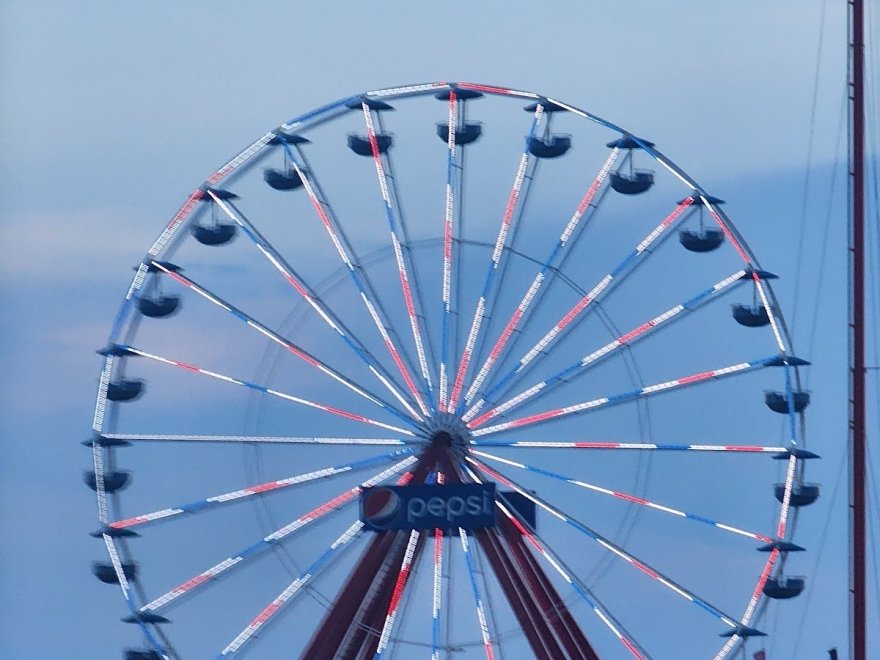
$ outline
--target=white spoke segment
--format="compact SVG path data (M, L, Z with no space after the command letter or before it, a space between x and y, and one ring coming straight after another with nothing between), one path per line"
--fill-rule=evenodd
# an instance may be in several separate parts
M492 426L481 428L471 432L474 437L482 436L510 429L548 421L573 414L577 414L650 396L706 381L743 373L774 364L778 364L780 359L778 355L749 362L744 362L716 369L680 377L676 379L648 386L623 393L595 399L517 419Z
M351 502L357 498L363 489L376 485L402 471L416 462L418 458L410 456L367 480L360 485L344 492L286 525L276 530L256 543L214 565L210 568L189 579L141 608L145 612L153 612L166 607L183 596L192 593L195 589L208 583L237 565L256 556L300 529ZM407 473L400 478L399 482L408 482Z
M435 527L434 533L432 600L432 660L440 660L440 634L442 603L442 575L443 553L443 530ZM437 484L444 484L444 476L442 472L437 472Z
M185 434L111 434L101 434L100 438L129 442L193 442L253 444L302 444L356 446L398 446L416 443L416 441L406 441L394 438L361 438L327 437L262 436L191 435Z
M490 371L503 352L508 340L516 330L520 322L529 310L531 304L539 294L543 283L551 271L557 264L570 240L618 156L620 149L614 147L584 195L575 211L564 228L552 250L516 308L467 391L465 397L465 403L470 404L483 384Z
M377 646L374 658L380 658L387 647L404 591L407 584L420 535L418 530L412 529L410 535L389 605L385 620Z
M747 275L747 270L740 270L686 301L674 306L585 356L578 362L571 365L545 380L527 389L475 419L474 417L486 403L486 399L479 399L463 417L469 428L477 428L487 421L505 413L540 394L544 396L553 388L582 373L612 355L622 347L629 345L645 337L674 320L694 311L718 295L729 290L736 284L741 283Z
M473 449L472 453L488 460L502 463L520 469L536 473L569 483L583 489L613 497L623 501L635 504L680 517L692 520L748 538L766 543L772 542L772 537L734 527L697 514L687 512L667 506L627 493L602 487L554 472Z
M389 328L380 318L375 305L368 295L366 285L357 267L342 244L336 229L322 202L318 197L310 178L289 149L284 145L288 152L291 164L299 177L316 213L324 226L340 258L347 269L374 324L381 336L391 357L401 374L411 394L425 417L430 415L421 395L418 390L412 377L391 337Z
M669 578L640 560L592 529L550 505L545 501L536 497L531 491L523 488L508 478L494 470L470 457L465 459L481 471L519 493L555 517L571 526L581 533L590 538L610 552L633 566L682 598L694 604L720 620L729 627L735 628L737 624L734 619L695 594L689 591Z
M367 102L362 102L362 109L377 175L381 194L384 201L392 245L398 269L399 277L419 363L420 370L430 398L433 399L433 387L425 353L418 314L413 296L409 271L401 244L399 239L394 207L388 184L388 179L383 164L373 123L371 111Z
M615 285L622 281L639 263L643 263L643 256L650 254L649 248L660 239L665 237L669 228L679 219L693 202L693 197L688 197L681 202L656 228L652 230L616 268L606 275L563 316L537 343L524 354L517 365L501 378L486 394L487 399L497 394L529 365L540 360L540 355L546 355L547 349L556 339L576 325L580 315Z
M775 454L787 452L787 448L782 446L736 445L684 444L633 443L617 442L561 441L488 441L472 440L470 444L477 447L508 447L578 449L659 451L702 451L724 453L771 453Z
M208 190L208 194L229 219L237 224L273 266L322 319L326 325L337 333L361 359L371 371L416 420L422 419L383 372L379 365L359 342L355 340L318 297L311 292L304 282L277 252L241 214L233 210L230 204L223 200L213 190Z
M363 522L355 521L341 536L337 538L323 554L307 568L305 572L287 587L243 629L241 633L218 655L218 659L234 656L241 649L243 645L255 636L260 629L264 626L286 605L298 594L302 592L304 586L332 559L359 534L363 527Z
M148 513L113 522L109 526L115 529L125 529L140 526L157 521L175 518L185 514L200 513L231 502L240 501L254 496L287 488L373 466L384 461L397 460L406 455L413 454L411 449L403 449L388 454L338 466L328 467L281 479L275 480L214 496L193 502Z
M476 577L474 565L470 552L470 546L468 532L464 529L459 527L459 534L469 576L470 583L475 605L478 622L480 629L484 648L487 660L494 660L495 655L491 640L487 621L478 583Z
M180 361L167 358L140 350L130 346L119 345L120 348L133 354L148 358L156 361L241 386L309 407L325 411L334 415L386 429L408 436L415 436L412 431L387 424L353 413L327 405L305 399L246 381L237 379L205 369Z
M528 140L526 140L514 181L501 222L482 291L478 301L466 343L459 364L449 402L449 409L454 411L457 405L486 310L487 301L492 290L493 281L501 260L509 231L520 199L520 194L529 160ZM533 136L542 118L544 107L538 102L528 137Z

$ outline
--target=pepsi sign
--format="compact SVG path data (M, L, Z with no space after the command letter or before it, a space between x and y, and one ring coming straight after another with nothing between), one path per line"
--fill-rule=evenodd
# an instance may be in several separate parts
M360 519L370 531L426 529L454 529L461 527L469 530L479 528L494 527L496 523L495 498L495 484L445 484L439 485L384 486L364 489L360 498Z

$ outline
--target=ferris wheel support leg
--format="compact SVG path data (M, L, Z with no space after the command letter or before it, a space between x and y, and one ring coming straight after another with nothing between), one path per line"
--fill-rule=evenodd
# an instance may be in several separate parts
M571 658L586 660L599 660L599 657L593 649L556 590L526 546L522 536L506 518L499 518L501 532L525 579L538 600L547 620Z

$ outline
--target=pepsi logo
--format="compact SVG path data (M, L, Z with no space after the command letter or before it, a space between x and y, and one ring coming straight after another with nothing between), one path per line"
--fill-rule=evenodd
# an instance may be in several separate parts
M362 513L362 520L377 528L382 528L387 526L396 519L400 510L401 504L399 495L389 488L380 487L368 489L364 494L361 501Z

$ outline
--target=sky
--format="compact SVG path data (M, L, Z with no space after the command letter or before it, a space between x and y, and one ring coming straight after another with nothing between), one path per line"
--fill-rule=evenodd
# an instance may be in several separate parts
M823 484L820 501L800 513L796 540L809 551L791 560L797 574L808 575L809 591L767 614L768 658L821 657L832 646L846 659L846 484L842 480L846 444L845 223L844 188L845 3L748 1L717 7L694 1L608 3L548 2L355 3L113 2L6 1L0 9L0 147L0 230L6 250L0 265L0 299L3 303L0 474L0 637L10 658L113 658L140 642L136 630L118 621L125 608L118 591L93 579L88 563L103 558L101 544L87 534L96 527L94 498L80 478L91 457L80 441L89 437L100 361L94 352L104 344L133 268L190 192L227 159L282 122L334 100L373 89L426 81L465 80L536 91L586 109L650 140L713 194L726 200L725 209L766 268L781 276L774 286L792 330L796 352L814 363L805 373L814 399L807 416L809 446L823 458L810 464L809 480ZM187 448L167 454L134 448L125 460L135 476L126 511L187 500L243 485L242 478L270 478L290 454ZM220 385L181 381L153 366L143 367L151 398L130 418L131 428L184 429L194 432L289 431L282 408L231 395ZM292 388L306 381L318 397L332 390L273 364L264 346L241 330L217 326L205 305L171 320L179 335L145 324L142 337L167 356L223 366L247 378L267 377ZM179 534L158 532L133 552L158 589L269 526L301 501L282 494L263 508L231 513L223 530L197 519ZM271 279L240 236L227 254L190 252L192 277L206 277L329 356L335 354L317 325L278 305L280 288L249 290L244 283ZM247 589L223 582L210 611L181 607L170 632L195 649L213 627L234 634L242 615L219 604L233 593L245 613L281 588L277 577L327 546L336 530L322 527L291 555L260 572ZM632 543L665 548L661 558L694 563L704 578L729 557L713 538L681 532L690 542L686 560L655 520L644 514L635 521ZM514 170L517 142L499 138L527 130L527 116L501 115L494 125L487 109L484 166L510 162L501 175L473 187L475 200L504 194ZM654 464L648 494L665 493L683 506L700 508L699 487L711 487L711 464ZM446 174L441 145L430 133L423 143L439 151L431 162L414 148L398 147L412 206ZM624 612L664 605L646 585L612 568L597 583ZM324 236L304 229L287 246L315 278L330 276L337 264ZM359 211L354 182L346 199L346 177L358 173L372 185L366 162L338 161L330 149L314 158L337 189L339 210ZM642 625L656 657L703 657L680 635L662 636L660 615ZM548 217L563 207L561 192L577 189L562 167L554 188L537 186L529 208ZM677 405L704 411L683 416L692 435L745 421L713 418L696 394ZM777 474L774 467L753 473L731 515L747 514L761 487L766 501ZM677 348L636 353L647 376L678 375ZM309 615L293 608L275 635L292 649L309 629ZM442 121L442 112L401 106L396 130L402 138L420 121ZM594 469L598 477L621 475L620 488L643 485L636 460ZM620 246L640 235L621 206L619 232L597 229L598 238ZM492 241L494 207L473 204L475 237ZM604 416L596 432L636 433L632 414ZM689 277L677 278L657 251L673 299L698 287ZM534 482L548 498L579 510L579 499L545 482ZM296 458L308 470L340 460L338 454L319 453ZM327 295L346 311L358 302L341 284ZM713 343L695 323L694 366ZM365 248L378 247L368 226L348 226ZM324 430L323 418L303 414L297 432ZM300 500L319 502L337 486L321 483ZM275 199L253 209L270 217L286 208ZM329 594L348 570L341 565L320 589ZM673 413L655 413L657 427L675 429ZM537 246L545 229L538 223L524 238ZM387 258L374 272L385 282L394 268ZM652 286L648 276L632 285L636 299ZM610 368L599 381L627 389ZM548 537L566 545L570 539L546 523ZM729 559L744 576L760 569L755 561L742 566ZM586 281L594 274L589 264L572 268ZM562 117L563 130L581 136L579 127ZM350 123L335 132L341 150ZM719 632L700 619L700 636ZM525 646L514 635L508 658ZM365 328L370 321L351 312L351 322ZM671 487L694 477L693 491ZM543 457L556 469L566 466L558 457ZM590 573L586 550L577 570ZM621 305L621 323L635 322ZM692 277L716 274L700 266Z

